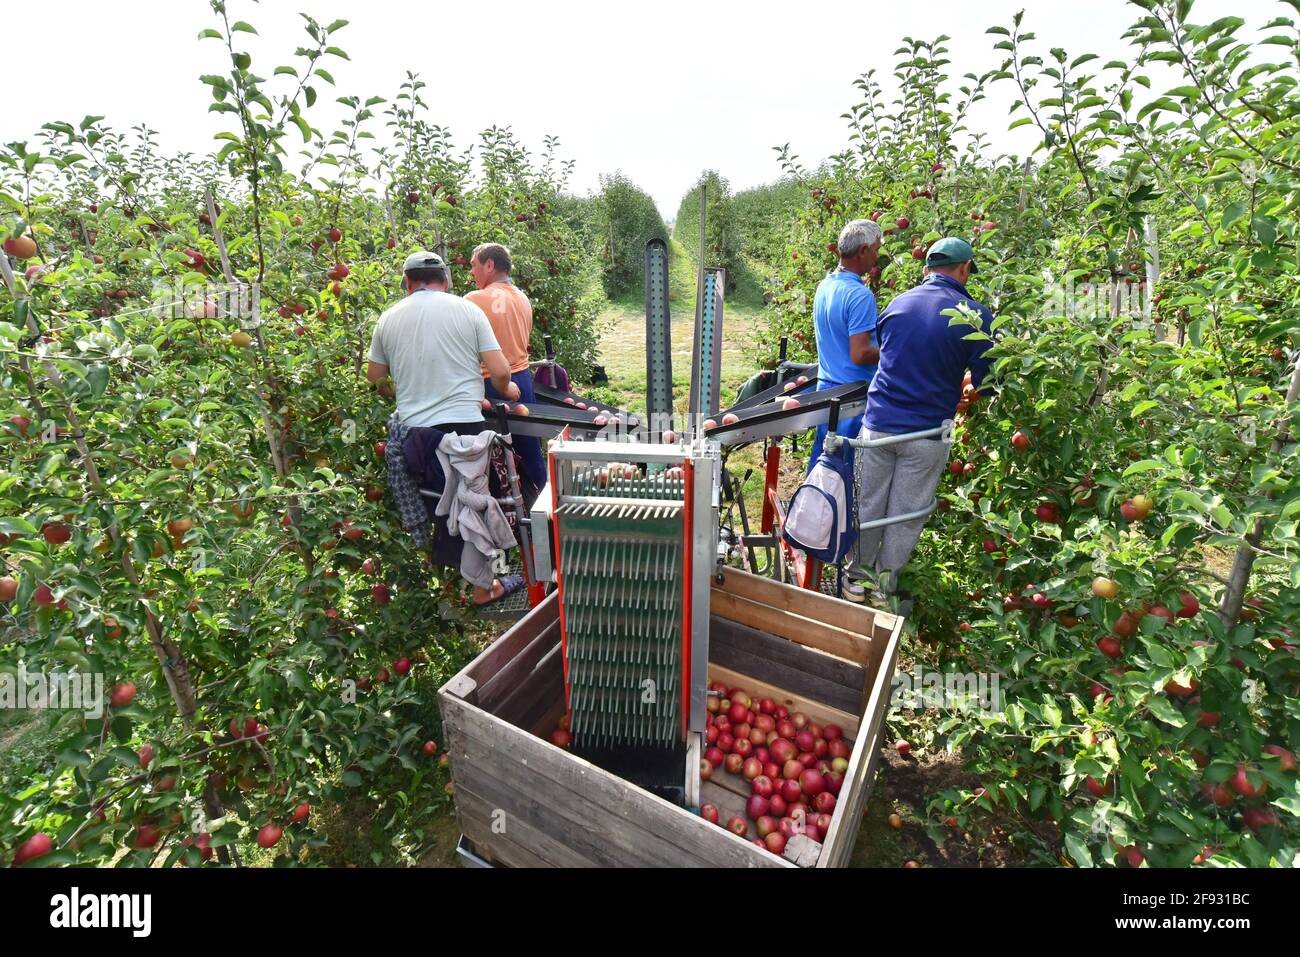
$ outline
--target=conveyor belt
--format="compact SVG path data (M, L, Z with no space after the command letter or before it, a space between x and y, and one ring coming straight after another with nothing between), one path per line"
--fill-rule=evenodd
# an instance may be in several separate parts
M706 432L707 437L727 445L736 445L773 437L803 432L828 422L833 400L840 400L839 414L841 419L850 418L865 410L868 384L859 382L817 391L811 382L787 392L780 386L768 391L773 397L759 404L738 406L716 417L718 422L727 414L737 414L739 421L729 425L720 424ZM781 408L784 400L791 397L797 398L801 406L788 410Z

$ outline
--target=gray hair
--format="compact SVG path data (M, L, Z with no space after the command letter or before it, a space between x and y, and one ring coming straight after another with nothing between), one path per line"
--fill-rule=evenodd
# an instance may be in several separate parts
M837 245L840 256L848 257L854 256L864 247L880 243L882 239L882 231L877 223L869 219L856 219L845 225L839 235Z

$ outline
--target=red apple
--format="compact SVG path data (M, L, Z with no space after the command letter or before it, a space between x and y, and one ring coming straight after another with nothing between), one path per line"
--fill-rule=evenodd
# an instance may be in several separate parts
M123 708L129 706L134 700L136 696L136 688L134 684L128 681L115 685L111 693L110 700L110 705L115 708Z
M712 804L704 804L700 810L700 816L705 820L715 825L720 823L720 813L718 808Z
M794 758L797 754L798 750L793 743L787 738L783 736L773 741L769 746L769 750L773 759L779 763L783 763Z
M746 780L752 781L762 774L763 767L763 763L752 755L744 760L741 771Z
M1110 636L1098 640L1097 645L1098 649L1106 656L1113 659L1118 659L1123 653L1123 646L1119 640Z
M1279 822L1276 814L1271 809L1264 807L1248 807L1243 812L1243 821L1247 828L1256 832L1268 827L1277 826Z
M746 814L749 818L754 819L768 815L770 808L770 799L756 795L751 795L747 801L746 806Z
M780 791L781 796L789 805L797 802L802 792L800 784L797 778L787 778L782 781Z
M909 754L912 746L907 740L899 740L895 742L895 747L898 754L905 756Z
M23 842L16 850L13 861L14 866L18 866L49 853L53 848L53 843L50 837L43 832L39 832Z
M748 824L743 817L737 815L730 818L727 823L727 829L738 836L742 837L746 836L748 829Z
M733 774L738 774L741 770L744 759L740 754L732 753L726 756L724 763L726 771Z
M786 837L778 830L768 833L764 838L764 843L767 849L774 854L778 855L782 855L786 844Z
M1267 782L1253 772L1253 776L1258 783L1252 780L1252 772L1248 772L1245 764L1240 764L1230 782L1233 788L1239 794L1245 797L1254 797L1262 795L1267 789Z
M1294 754L1287 749L1279 745L1273 744L1268 744L1263 746L1263 752L1273 755L1279 758L1280 764L1280 769L1284 772L1288 772L1295 771L1297 767L1297 760Z
M766 798L771 798L775 790L773 780L765 774L760 774L751 780L751 794Z
M824 775L816 769L809 769L804 771L800 777L800 783L803 792L813 798L825 791L826 787Z
M1091 777L1087 777L1085 780L1086 787L1093 796L1099 798L1107 796L1111 794L1113 790L1113 786L1109 780L1100 783Z

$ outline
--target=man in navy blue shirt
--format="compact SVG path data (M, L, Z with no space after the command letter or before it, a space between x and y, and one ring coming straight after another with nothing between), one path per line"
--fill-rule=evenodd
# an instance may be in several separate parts
M875 372L879 353L873 341L873 334L877 321L877 308L874 294L861 278L876 264L881 241L881 230L875 222L864 218L849 222L840 233L838 243L839 266L822 280L815 293L813 312L818 360L818 390L860 381L870 382ZM861 415L840 423L836 433L846 436L855 436L861 427ZM821 453L827 428L824 424L818 428L809 463L809 470ZM846 446L845 452L851 463L853 450Z
M951 421L960 398L965 371L970 370L972 384L978 389L990 366L985 353L991 345L992 312L969 296L965 285L976 269L970 244L958 238L945 238L934 244L927 253L924 283L893 298L878 322L879 366L871 386L861 437L870 439L949 426L943 435L861 450L859 517L864 522L925 509L933 498L951 448ZM908 562L925 523L925 517L862 533L860 562L876 571L886 591L897 591L898 574Z

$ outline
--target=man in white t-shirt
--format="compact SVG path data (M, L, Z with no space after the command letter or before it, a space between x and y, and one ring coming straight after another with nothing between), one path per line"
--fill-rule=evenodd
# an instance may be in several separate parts
M417 252L408 257L403 268L407 297L381 314L372 336L367 377L371 383L378 383L391 374L395 383L397 413L407 427L432 427L463 435L476 434L485 428L481 402L485 396L481 368L486 368L497 392L515 402L520 399L519 387L512 382L509 364L500 348L486 315L479 306L449 293L449 272L443 259L435 253Z
M490 427L483 417L481 404L485 396L482 368L486 368L495 389L513 402L520 399L519 387L511 380L510 366L498 344L487 317L480 307L449 293L449 271L440 255L420 251L408 257L404 265L405 298L381 314L372 336L366 378L376 385L391 375L396 387L397 416L406 429L428 427L463 436L477 435ZM498 599L523 584L519 576L507 576L511 581L496 580L485 567L479 581L471 577L474 603L482 605Z

